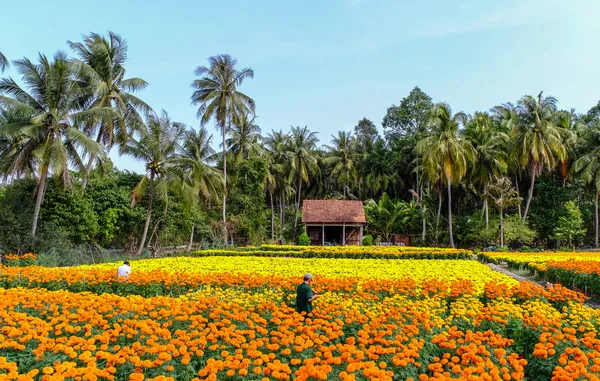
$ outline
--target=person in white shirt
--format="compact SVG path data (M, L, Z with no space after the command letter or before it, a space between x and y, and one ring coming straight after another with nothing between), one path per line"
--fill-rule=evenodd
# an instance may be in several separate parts
M129 262L130 261L124 261L123 265L122 265L118 267L117 274L118 278L125 278L125 279L129 278L131 272L131 268Z

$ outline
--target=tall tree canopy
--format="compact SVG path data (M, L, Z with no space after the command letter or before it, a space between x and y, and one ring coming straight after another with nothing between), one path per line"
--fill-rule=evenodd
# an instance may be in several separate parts
M85 88L89 89L87 104L91 107L112 107L116 112L110 117L105 117L93 120L86 124L83 129L86 134L96 136L96 141L103 144L109 151L116 142L121 147L126 143L130 135L143 128L143 117L139 113L146 114L151 112L151 108L143 101L133 94L142 90L148 86L147 82L140 78L125 78L126 71L124 66L127 59L128 46L125 40L115 33L109 32L107 38L93 32L83 37L83 42L68 42L69 46L77 54L78 59L73 60L74 69L79 79L83 81ZM82 187L86 188L90 171L94 165L95 155L90 154L89 161L83 178Z
M465 247L494 241L515 246L529 242L547 246L564 245L566 230L557 226L567 209L579 210L577 241L599 245L598 200L600 193L600 103L583 115L542 93L499 104L472 114L453 113L448 103L436 103L418 87L387 109L382 121L382 137L372 119L363 118L326 141L319 141L315 126L295 127L269 126L265 137L257 123L255 100L242 92L245 81L255 75L253 69L240 67L236 59L226 54L210 57L206 65L196 68L196 78L192 83L191 103L197 107L200 128L191 128L172 121L166 112L157 115L143 99L143 90L149 86L145 80L131 76L127 40L111 31L103 34L89 33L67 44L71 56L58 52L53 58L21 59L11 65L20 78L0 78L0 224L18 238L0 236L0 251L13 246L19 251L42 247L42 241L59 242L63 238L75 245L115 245L137 253L160 242L180 245L182 237L190 250L193 244L239 244L281 240L296 241L302 229L300 216L303 199L354 199L367 201L372 212L385 205L392 213L380 212L382 223L398 221L386 234L372 221L372 233L389 237L390 231L419 235L424 244L446 244ZM106 154L116 151L144 163L146 169L142 175L115 169ZM206 128L213 121L222 138L215 144ZM78 230L61 225L61 219L71 219ZM9 63L0 53L0 73ZM591 231L593 225L596 234L580 237L580 232ZM447 221L441 213L444 205L447 209ZM60 240L47 238L56 232Z
M416 150L422 156L423 166L428 168L429 172L440 171L440 177L447 187L449 238L450 247L455 247L452 227L452 205L451 190L452 184L458 184L466 174L469 166L475 159L472 145L459 134L459 129L467 123L467 115L461 112L453 115L449 105L442 103L435 105L431 111L431 124L432 134L417 143Z
M7 59L3 54L4 53L0 52L0 73L5 71L8 68L9 64L9 63Z
M553 170L560 161L566 159L566 149L563 143L563 137L569 133L554 123L553 115L556 110L556 98L549 96L544 96L541 91L537 98L528 95L521 98L517 106L518 116L513 128L511 145L509 154L517 164L528 172L531 181L523 218L525 220L528 214L534 190L535 179L545 171Z
M176 158L181 149L181 140L185 135L185 125L172 121L164 109L160 116L152 114L148 115L147 130L142 130L140 138L136 139L132 137L123 149L124 153L145 163L146 173L131 192L132 207L144 197L147 197L147 215L137 254L141 254L144 248L152 215L154 198L160 198L166 204L169 182L177 181Z
M196 75L202 77L192 82L193 93L191 103L200 105L196 114L203 126L214 118L222 134L222 143L223 181L226 190L227 184L227 146L226 137L231 125L247 114L255 114L255 101L237 89L247 78L253 78L254 74L252 68L237 69L237 60L226 54L209 57L209 66L200 66L195 70ZM227 243L227 227L226 206L227 192L223 192L222 207L223 236L225 245Z
M397 107L395 104L388 108L387 112L383 119L382 124L387 139L395 139L412 136L418 133L420 134L426 132L429 125L429 113L433 105L432 98L421 90L418 86L411 90L408 96L402 99Z
M102 147L84 134L79 128L95 120L116 117L115 112L109 107L100 106L88 108L84 108L88 90L74 79L75 72L65 53L57 53L52 60L40 54L37 65L28 59L15 60L15 66L27 88L23 88L10 77L0 81L0 106L8 111L12 116L8 122L0 126L0 135L10 139L14 145L4 158L5 177L31 169L37 178L38 185L36 189L37 195L32 224L31 235L35 237L38 219L48 179L51 175L56 176L65 187L70 187L73 183L72 168L81 171L85 170L80 152L92 154L104 158Z

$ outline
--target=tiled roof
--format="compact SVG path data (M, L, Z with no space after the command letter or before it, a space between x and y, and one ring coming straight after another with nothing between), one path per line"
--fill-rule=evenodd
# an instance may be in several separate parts
M302 221L305 223L366 223L366 220L362 201L334 200L303 200Z

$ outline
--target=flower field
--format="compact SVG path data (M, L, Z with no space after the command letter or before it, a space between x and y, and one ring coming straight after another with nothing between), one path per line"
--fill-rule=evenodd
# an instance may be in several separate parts
M68 268L0 267L0 380L414 380L597 380L600 373L600 311L583 305L584 295L559 286L543 288L528 282L519 283L473 260L418 260L228 257L183 257L131 261L132 273L129 280L115 280L117 263ZM294 312L294 289L304 272L315 273L313 288L321 294L310 317Z
M537 270L539 275L550 281L560 283L569 287L580 289L584 293L597 298L600 293L600 261L592 260L570 260L566 261L549 261L542 267Z
M549 261L558 262L574 260L593 261L600 261L600 252L592 252L570 251L568 252L482 252L477 254L479 260L483 262L496 263L506 262L510 268L528 269L534 271L545 271L546 265Z
M209 256L244 256L288 257L311 258L355 258L363 259L367 258L392 259L472 259L473 251L461 249L418 247L390 246L307 246L285 245L262 245L254 247L242 247L235 249L231 249L201 250L194 252L194 255L202 257Z
M513 268L529 270L533 275L550 282L557 283L580 290L587 295L600 295L600 252L581 252L547 252L535 253L507 252L486 252L478 254L478 259L484 262L499 263L506 262L509 267Z
M5 256L5 260L6 266L30 266L34 265L38 255L31 253L26 253L20 256L13 254L9 254Z
M334 291L369 290L375 292L385 292L408 286L415 287L422 280L434 280L443 284L467 284L479 291L483 290L485 283L491 281L512 285L516 283L512 278L496 272L474 261L458 260L395 260L373 259L320 259L243 257L211 257L201 258L179 257L132 261L132 275L127 282L120 282L115 278L117 263L112 263L66 268L50 268L35 266L21 268L8 266L0 272L0 286L8 288L17 287L40 287L52 290L64 289L72 291L111 292L122 294L135 294L147 296L166 295L179 296L204 285L260 290L273 287L292 291L298 282L298 276L310 271L319 275L314 286L323 291Z

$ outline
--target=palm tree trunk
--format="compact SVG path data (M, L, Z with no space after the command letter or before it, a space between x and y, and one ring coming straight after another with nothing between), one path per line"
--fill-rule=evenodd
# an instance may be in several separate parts
M530 205L530 203L532 199L535 181L535 173L532 173L531 180L531 182L525 209L523 216L523 221L525 221L527 217L529 211Z
M223 149L223 167L224 187L223 196L222 211L223 233L224 245L227 245L228 241L228 236L226 218L226 212L227 178L227 160L226 156L227 152L226 141L226 134L225 125L224 122L222 127Z
M85 192L88 182L89 176L94 164L95 158L96 157L92 154L86 167L84 173L82 180L82 188Z
M485 224L487 230L489 227L489 215L487 195L487 186L488 185L484 184L484 197L487 197L485 198L484 199L484 208Z
M90 173L92 169L96 158L94 154L90 154L90 158L87 166L86 166L84 174L82 180L82 189L85 190L87 186L89 178ZM100 130L99 132L96 140L97 144L101 142L102 135Z
M501 207L500 212L500 245L501 247L504 246L503 226L503 210Z
M298 195L296 205L296 210L295 223L294 227L296 230L297 226L298 218L300 203L301 196L302 182L302 177L299 177L298 186Z
M162 219L159 218L156 222L152 232L150 236L147 241L146 247L151 247L153 252L152 253L152 257L156 258L156 256L158 253L160 249L159 242L159 238L157 232ZM153 247L151 243L154 238L154 245Z
M600 191L599 193L597 190L595 197L595 239L594 244L596 248L599 246L599 229L598 204L598 199Z
M271 232L272 240L276 239L275 238L275 231L274 233L275 225L275 216L273 200L273 192L269 190L271 209Z
M139 247L136 255L140 256L144 248L147 235L152 214L153 194L154 177L154 173L152 173L150 178L148 190L148 206L147 215Z
M427 227L426 220L425 210L423 211L422 226L422 239L424 243L426 239L426 231Z
M454 239L453 240L452 220L452 214L451 207L452 203L451 192L451 183L448 179L447 183L448 203L448 213L449 233L449 239L450 247L455 248Z
M518 198L519 197L520 197L519 185L517 176L515 173L515 184ZM518 207L518 214L519 218L522 218L521 203L522 202L519 202Z
M442 200L443 198L442 191L440 188L440 190L438 193L438 206L436 220L436 229L438 225L439 227L439 221L441 216Z
M193 243L193 241L195 225L192 225L192 227L189 241L187 249L188 254L190 252L191 252L192 247Z
M417 170L415 174L416 178L416 181L415 188L418 196L419 194L419 175ZM412 197L414 201L414 194Z
M284 227L285 221L285 210L284 197L283 192L280 196L279 209L280 207L280 223L279 238L281 238L283 234Z
M567 178L569 167L568 159L564 160L566 161L561 161L558 166L559 169L559 173L562 178L562 187L564 188L566 185Z
M45 189L47 184L48 172L48 168L44 165L43 165L38 186L36 200L33 217L32 224L31 236L34 237L36 233L39 215L44 197Z

